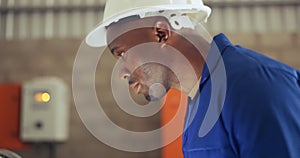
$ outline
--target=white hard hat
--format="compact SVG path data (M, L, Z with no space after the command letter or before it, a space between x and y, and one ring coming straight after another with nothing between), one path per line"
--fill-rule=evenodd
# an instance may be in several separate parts
M89 46L94 47L99 47L107 45L106 36L106 29L105 27L124 18L135 15L139 15L142 19L147 13L154 12L165 10L174 10L182 12L180 13L185 13L189 16L200 21L206 21L211 12L211 9L203 4L202 0L107 0L104 13L103 20L94 30L90 32L86 38L86 42Z

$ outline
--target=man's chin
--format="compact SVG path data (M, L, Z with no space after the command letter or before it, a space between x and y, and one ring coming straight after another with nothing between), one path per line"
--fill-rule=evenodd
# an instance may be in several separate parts
M161 94L157 93L155 93L153 94L159 94L155 96L154 95L146 94L144 94L146 100L150 102L160 101L160 100L164 98L167 93L170 89L171 88L167 88L165 92L163 93L159 93Z
M149 95L144 95L146 100L150 102L153 102L160 101L163 97L164 96L160 97L156 97Z

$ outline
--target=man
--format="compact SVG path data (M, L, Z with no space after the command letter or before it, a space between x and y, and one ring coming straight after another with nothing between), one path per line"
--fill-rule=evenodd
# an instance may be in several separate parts
M216 35L212 42L190 18L195 17L199 20L205 20L211 11L199 1L180 0L174 1L138 1L128 0L122 4L116 4L123 2L110 0L106 5L104 22L86 38L87 43L91 46L102 46L107 44L112 54L120 61L120 76L128 81L131 88L138 94L143 94L148 101L160 100L168 90L172 88L178 89L189 94L189 103L186 116L182 147L185 158L213 157L218 158L300 158L300 72L288 66L253 51L239 46L235 46L222 34ZM136 8L127 9L133 6Z

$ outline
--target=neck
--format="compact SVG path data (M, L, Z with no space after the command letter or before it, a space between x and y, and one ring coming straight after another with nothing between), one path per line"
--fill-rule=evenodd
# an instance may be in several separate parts
M187 70L183 68L180 67L183 65L176 63L179 65L178 69L182 69L180 71L181 73L179 77L183 77L179 79L179 84L174 84L173 88L180 90L181 90L186 93L189 93L197 83L197 82L201 77L206 58L210 49L210 43L201 36L193 32L191 33L189 32L182 35L178 35L179 37L177 41L178 42L174 42L174 47L178 49L186 58L192 66L192 70ZM188 39L186 38L182 38L184 37L188 37Z

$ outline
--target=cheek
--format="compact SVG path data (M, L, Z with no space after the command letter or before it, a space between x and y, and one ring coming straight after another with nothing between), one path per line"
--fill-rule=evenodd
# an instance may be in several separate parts
M148 79L149 79L149 75L143 70L145 70L143 66L141 66L139 67L132 72L130 79L133 81L138 81L143 84L145 84Z
M161 82L165 79L164 77L165 71L164 67L159 64L153 63L148 63L141 66L137 69L136 69L132 75L134 78L138 77L141 83L146 84L144 85L149 86L154 83L163 83Z

